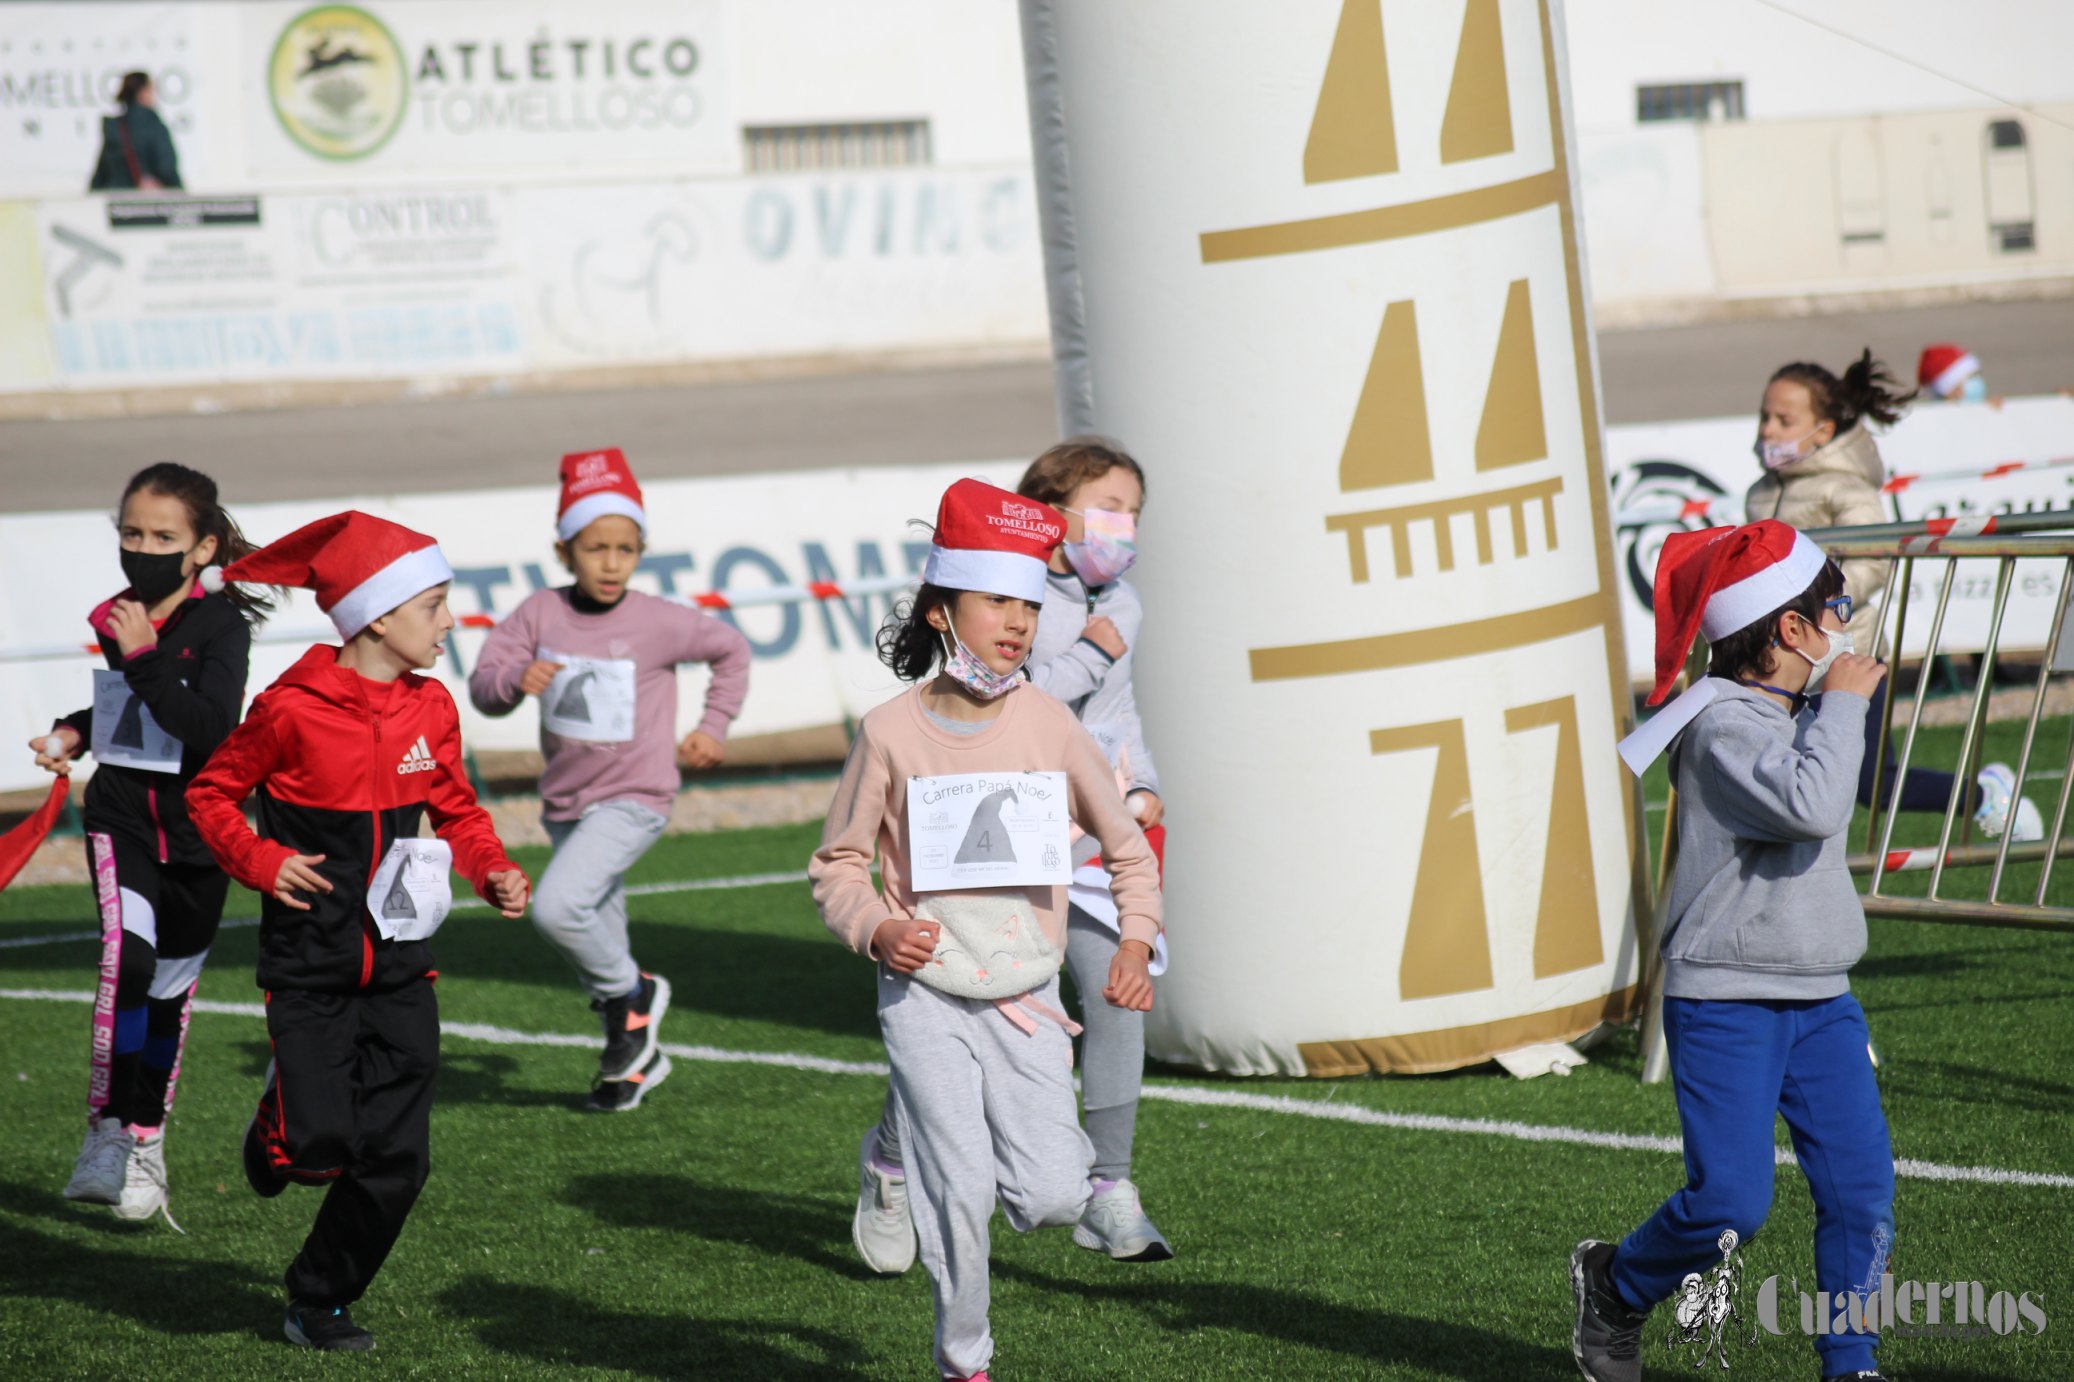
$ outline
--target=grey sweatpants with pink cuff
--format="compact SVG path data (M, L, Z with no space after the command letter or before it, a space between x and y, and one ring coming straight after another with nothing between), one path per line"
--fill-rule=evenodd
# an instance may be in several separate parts
M892 1099L921 1259L930 1278L936 1315L935 1360L944 1376L963 1378L987 1368L994 1349L989 1324L989 1222L996 1200L1016 1231L1077 1224L1091 1192L1089 1182L1093 1150L1076 1117L1071 1038L1056 1022L1022 1007L1034 1030L1026 1031L991 1003L947 995L879 966L879 1018L892 1072ZM1056 1012L1061 998L1056 977L1027 997Z

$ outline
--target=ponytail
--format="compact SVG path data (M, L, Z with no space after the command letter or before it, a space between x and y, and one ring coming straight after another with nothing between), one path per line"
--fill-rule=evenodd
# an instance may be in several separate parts
M198 542L211 536L217 540L215 563L226 566L257 550L219 501L216 482L201 472L173 462L157 462L133 476L123 492L123 502L140 490L148 490L182 502ZM228 583L222 593L250 624L259 625L275 610L274 601L261 592L240 584Z
M921 681L932 675L944 654L943 635L927 623L926 614L937 605L951 605L957 592L924 582L910 599L897 606L877 632L875 642L879 657L901 680L912 683Z
M1819 364L1800 362L1784 365L1772 377L1772 382L1783 380L1801 383L1809 392L1813 414L1818 421L1832 422L1839 437L1867 419L1886 427L1893 424L1916 395L1916 391L1901 392L1899 383L1867 347L1840 378Z

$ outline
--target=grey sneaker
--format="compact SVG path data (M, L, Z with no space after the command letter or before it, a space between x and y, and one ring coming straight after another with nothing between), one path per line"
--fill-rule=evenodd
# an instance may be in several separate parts
M1116 1261L1149 1262L1168 1260L1175 1256L1172 1247L1143 1210L1137 1186L1127 1178L1092 1196L1072 1237L1081 1248L1104 1252Z
M896 1276L911 1268L917 1254L917 1237L911 1214L905 1176L887 1172L874 1165L879 1148L878 1128L875 1123L865 1136L859 1149L859 1194L852 1225L853 1243L863 1260L876 1273Z
M170 1213L166 1166L164 1156L165 1134L162 1130L151 1137L135 1137L127 1163L124 1185L114 1211L117 1218L129 1221L146 1221L163 1211L170 1226L182 1232Z
M126 1180L127 1166L134 1140L117 1117L103 1117L90 1125L72 1175L63 1192L65 1199L113 1206L120 1204Z
M1587 1239L1577 1245L1570 1259L1570 1273L1577 1309L1573 1338L1573 1355L1583 1375L1592 1382L1639 1382L1641 1375L1640 1351L1642 1328L1648 1312L1631 1310L1619 1297L1609 1276L1614 1245Z

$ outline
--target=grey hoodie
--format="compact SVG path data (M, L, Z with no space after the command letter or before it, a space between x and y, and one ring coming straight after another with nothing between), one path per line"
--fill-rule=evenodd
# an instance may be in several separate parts
M1714 682L1717 696L1672 744L1671 770L1678 795L1679 856L1673 875L1662 947L1666 996L1702 999L1820 1000L1848 992L1848 973L1866 947L1866 924L1858 890L1846 867L1846 833L1852 818L1868 703L1863 696L1833 691L1823 694L1818 712L1795 717L1762 693L1725 679Z
M1146 744L1131 682L1135 651L1143 621L1142 605L1134 589L1122 580L1091 589L1076 575L1048 571L1045 597L1029 661L1031 679L1040 688L1065 702L1085 725L1116 725L1129 752L1132 771L1131 790L1142 788L1158 793L1159 784L1155 762ZM1116 660L1082 636L1088 622L1098 614L1112 619L1126 644L1126 652Z

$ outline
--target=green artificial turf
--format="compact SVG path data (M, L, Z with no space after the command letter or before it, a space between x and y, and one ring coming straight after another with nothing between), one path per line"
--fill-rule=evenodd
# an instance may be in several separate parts
M237 1150L268 1057L263 1023L246 1014L196 1014L168 1142L174 1212L188 1232L128 1224L59 1196L80 1138L89 1026L84 1003L0 998L0 1377L300 1378L317 1376L931 1379L926 1277L873 1278L849 1245L856 1145L884 1093L880 1078L688 1057L636 1113L606 1118L578 1112L594 1060L589 1051L447 1036L434 1129L434 1173L400 1244L356 1316L381 1342L372 1357L311 1357L281 1341L279 1277L316 1210L314 1190L262 1202L243 1185ZM1567 1252L1580 1237L1621 1235L1682 1182L1676 1155L1148 1101L1142 1106L1135 1176L1180 1256L1164 1265L1119 1265L1075 1248L1063 1231L1017 1236L995 1219L993 1321L999 1379L1570 1378ZM1877 1039L1896 1156L1928 1162L2074 1176L2074 936L1877 921L1854 981ZM868 1062L880 1060L870 968L827 938L803 883L641 895L631 902L636 953L677 986L667 1042ZM1901 1179L1895 1273L2032 1293L2051 1321L2042 1337L1889 1340L1882 1359L1893 1377L1953 1382L2074 1377L2074 1188ZM1213 1087L1406 1113L1663 1136L1678 1132L1669 1087L1640 1085L1633 1030L1613 1034L1575 1074L1519 1083L1491 1067L1443 1076L1339 1081L1222 1081L1155 1069L1150 1087ZM444 1019L532 1033L594 1033L594 1019L562 961L522 923L459 911L437 938ZM818 831L809 826L665 839L633 875L651 884L803 868ZM1751 1282L1776 1272L1812 1282L1812 1209L1797 1170L1786 1167L1768 1227L1746 1250ZM77 940L0 950L0 989L83 993L93 987L97 945ZM85 888L19 888L0 895L0 942L91 925ZM1809 1379L1817 1365L1804 1338L1767 1336L1731 1349L1732 1377ZM249 1004L256 931L221 934L200 997ZM1646 1333L1652 1376L1684 1371L1660 1309ZM256 900L234 892L230 915L254 916Z

